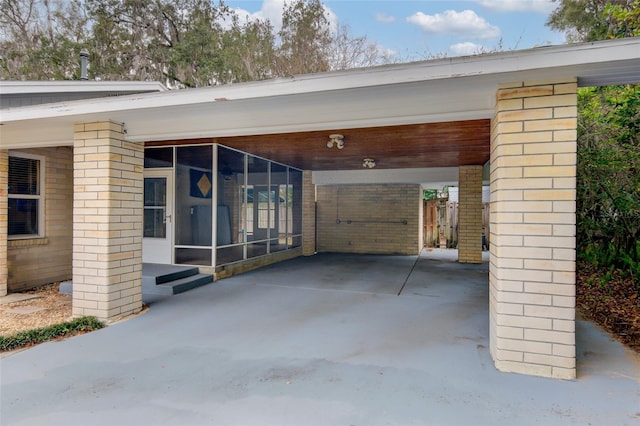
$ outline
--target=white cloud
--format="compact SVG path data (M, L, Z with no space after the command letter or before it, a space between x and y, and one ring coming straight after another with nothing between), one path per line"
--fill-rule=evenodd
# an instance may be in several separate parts
M449 49L455 56L462 56L478 54L484 51L484 46L471 42L461 42L463 43L458 43L450 46Z
M396 19L394 16L388 15L384 13L376 13L375 18L376 21L382 23L391 23L396 21Z
M487 8L498 11L505 12L518 12L531 11L545 14L549 14L558 6L551 1L553 0L474 0L478 3Z
M233 9L240 18L242 23L243 20L251 21L258 19L269 20L274 28L275 33L279 32L282 27L282 15L285 5L286 0L263 0L262 5L260 10L254 13L251 13L244 9L240 8L235 8ZM336 14L328 7L324 5L325 14L327 17L331 30L335 32L338 24L338 20Z
M427 15L422 12L418 12L407 18L407 22L418 25L424 33L443 35L452 35L460 37L466 37L484 39L491 38L499 36L501 32L499 28L490 24L483 18L477 15L474 11L466 10L459 12L452 10L447 11L433 15Z

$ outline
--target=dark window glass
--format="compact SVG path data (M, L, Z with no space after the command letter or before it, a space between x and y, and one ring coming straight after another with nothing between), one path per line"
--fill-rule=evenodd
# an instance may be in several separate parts
M173 147L164 147L162 148L146 148L144 151L144 168L168 168L173 166Z

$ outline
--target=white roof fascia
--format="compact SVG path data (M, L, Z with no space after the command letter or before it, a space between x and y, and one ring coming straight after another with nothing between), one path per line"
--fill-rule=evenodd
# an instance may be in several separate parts
M558 78L579 77L590 80L592 85L607 76L607 69L617 62L636 61L627 68L622 65L622 80L640 81L640 38L628 38L581 44L553 46L472 56L334 72L313 74L247 83L110 98L102 98L29 107L9 108L3 111L1 123L28 119L72 115L84 115L93 113L164 107L270 97L398 84L412 82L483 76L501 76L504 83L532 79L543 79L547 77L545 71Z
M578 78L579 84L596 84L640 82L640 37L581 44L554 46L473 56L307 75L265 81L174 91L92 99L4 109L0 113L0 147L54 146L72 144L72 123L108 120L124 122L128 129L127 140L142 141L221 136L228 136L420 123L493 117L496 90L498 84L522 81L539 81Z
M2 80L0 83L0 96L5 95L40 94L64 93L127 92L133 93L148 92L161 92L167 90L165 86L158 82L115 81L79 81L75 80L71 81L12 81Z

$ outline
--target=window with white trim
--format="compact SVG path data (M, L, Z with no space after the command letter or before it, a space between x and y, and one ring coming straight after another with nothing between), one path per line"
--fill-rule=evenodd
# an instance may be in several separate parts
M8 238L30 238L43 236L44 232L44 157L40 156L21 153L15 153L9 152L8 186Z

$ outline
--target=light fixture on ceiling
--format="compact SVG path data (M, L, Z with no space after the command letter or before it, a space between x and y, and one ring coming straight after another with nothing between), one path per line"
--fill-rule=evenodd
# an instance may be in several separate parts
M327 143L327 148L332 148L335 144L339 150L344 148L344 136L340 134L332 134L330 135L329 136L329 140Z
M371 169L377 166L374 159L368 158L364 158L363 161L362 165L364 169L365 168Z

